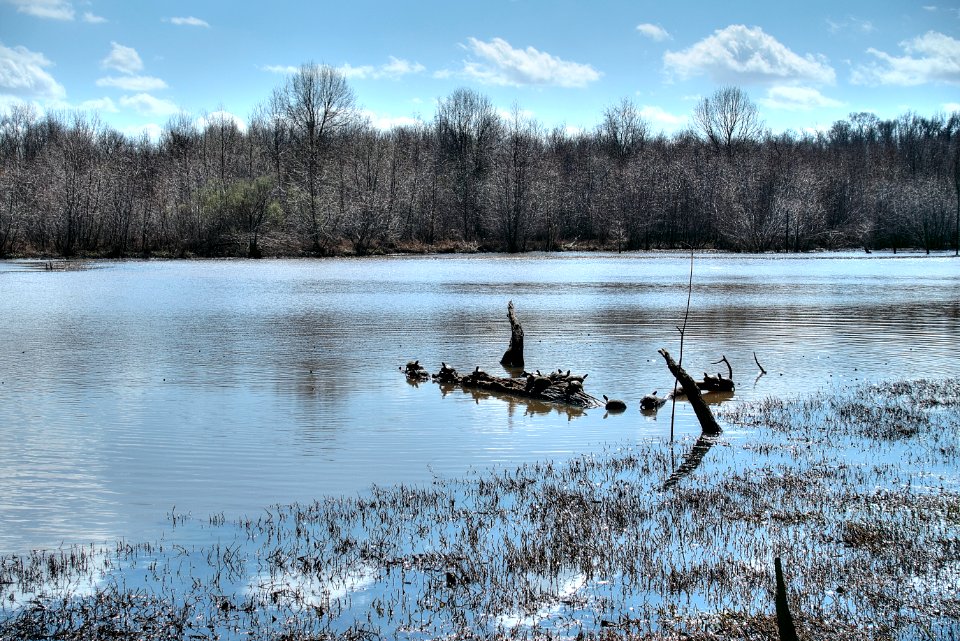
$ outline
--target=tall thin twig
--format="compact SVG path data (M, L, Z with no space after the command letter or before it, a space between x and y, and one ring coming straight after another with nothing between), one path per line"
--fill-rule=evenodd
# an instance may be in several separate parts
M690 265L688 285L688 295L682 327L678 327L680 334L680 345L678 365L682 367L683 359L684 339L689 315L692 293L693 268L694 264L694 251L691 245L690 252ZM674 439L675 413L677 388L679 383L675 377L672 399L672 403L670 429L670 442L672 443Z

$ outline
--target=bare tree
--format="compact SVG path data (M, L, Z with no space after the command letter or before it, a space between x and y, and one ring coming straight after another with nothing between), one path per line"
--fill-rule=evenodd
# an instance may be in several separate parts
M491 180L489 186L490 199L501 236L508 252L525 251L529 231L540 214L540 200L539 177L543 155L540 132L537 124L523 115L518 105L514 105L512 112L496 150Z
M484 222L482 218L480 192L490 167L490 155L499 127L499 120L489 98L470 89L460 88L438 104L435 123L439 144L439 151L446 160L451 174L453 204L460 213L463 240L469 240L477 236Z
M625 163L640 151L648 135L649 127L647 123L641 116L634 103L627 98L623 98L618 104L609 106L604 110L602 122L598 130L598 134L604 149L611 157L619 163Z
M694 113L694 124L717 151L724 151L729 157L739 145L757 139L763 131L763 123L759 118L756 106L739 87L724 87L716 91L711 97L703 98L698 104Z
M387 238L394 232L396 221L390 195L391 161L395 154L390 135L374 128L366 122L352 129L348 138L350 143L344 154L341 178L345 195L345 218L343 228L357 254L361 255L368 252L373 242Z
M293 137L298 184L304 191L304 204L307 229L313 248L316 252L322 249L325 218L322 202L322 186L325 156L332 137L349 126L355 117L355 96L344 75L329 65L310 63L301 66L274 94L276 104L288 123Z
M955 202L955 225L954 230L955 252L955 256L960 256L960 112L954 112L947 123L951 134L952 158L952 174Z
M36 195L36 186L34 172L29 171L28 150L28 138L30 129L35 125L36 114L32 107L24 105L14 105L9 113L0 118L0 258L5 257L16 247L21 229L25 225L27 214Z

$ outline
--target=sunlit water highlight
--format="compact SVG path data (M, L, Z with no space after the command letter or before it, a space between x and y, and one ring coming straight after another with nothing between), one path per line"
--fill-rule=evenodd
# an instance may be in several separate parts
M673 384L656 350L663 346L678 354L690 258L681 254L564 255L403 257L355 260L98 262L70 271L36 269L43 263L0 262L0 554L124 538L152 540L166 530L171 512L232 517L257 513L269 505L364 491L373 484L416 483L459 476L470 469L548 459L562 460L607 446L669 436L669 406L654 418L636 411L641 395ZM957 376L955 345L960 332L960 270L954 257L821 254L801 257L700 255L695 260L693 300L683 361L693 373L720 368L709 363L727 355L739 387L728 405L771 396L799 396L827 386L892 378ZM626 399L631 409L624 415L607 417L602 409L576 413L457 392L444 397L433 383L410 386L397 368L416 358L434 372L443 360L463 371L478 366L496 375L509 335L506 301L513 300L525 329L527 369L568 369L588 374L586 391ZM688 407L678 405L678 433L698 432ZM757 379L754 351L769 374Z

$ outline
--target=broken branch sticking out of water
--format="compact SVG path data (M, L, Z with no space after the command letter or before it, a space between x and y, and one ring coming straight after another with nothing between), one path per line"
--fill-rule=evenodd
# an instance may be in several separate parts
M680 366L674 360L666 349L660 349L659 352L666 362L668 368L680 384L695 412L704 434L713 435L720 434L722 430L713 415L702 396L697 382Z
M760 374L761 376L766 374L767 372L766 371L761 364L760 364L755 352L754 350L753 354L755 362L759 368L760 370Z

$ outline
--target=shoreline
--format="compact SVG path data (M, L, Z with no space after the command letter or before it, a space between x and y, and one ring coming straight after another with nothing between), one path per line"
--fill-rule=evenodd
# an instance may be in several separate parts
M355 259L370 259L394 257L487 256L525 257L530 256L560 256L573 254L596 255L652 256L663 255L690 255L690 248L664 248L625 250L619 251L611 247L590 246L548 250L532 250L512 253L495 249L422 247L418 248L402 248L358 254L348 251L325 254L313 254L309 252L268 254L256 258L240 255L207 255L156 253L146 256L132 254L120 256L112 256L101 254L83 254L67 257L52 254L34 253L11 254L0 258L0 263L17 261L68 263L109 261L203 261L230 260L256 262L262 260L294 260ZM921 256L940 257L956 257L954 249L927 251L922 248L877 249L865 252L863 248L853 247L817 248L798 252L770 251L760 253L711 248L692 249L696 256L722 256L802 257L817 257L827 255L839 255L843 257L876 258L915 257Z

